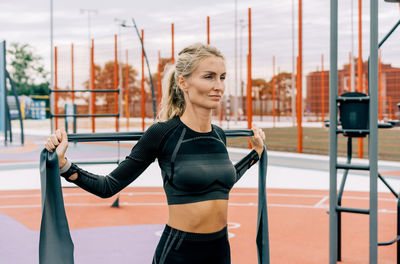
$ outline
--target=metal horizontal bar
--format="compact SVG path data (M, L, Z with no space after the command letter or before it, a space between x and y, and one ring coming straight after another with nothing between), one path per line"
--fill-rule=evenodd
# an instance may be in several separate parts
M84 90L86 89L80 90L63 89L51 89L48 91L53 92L115 92L119 93L120 89L106 89L102 90L102 89Z
M245 137L252 136L254 135L252 130L224 130L225 135L229 138L234 137Z
M338 134L343 133L345 134L346 133L352 133L365 134L369 134L369 129L340 129L336 130L337 135Z
M339 97L335 100L339 102L350 101L369 101L370 99L370 97L368 96L365 96L361 97Z
M111 141L133 141L141 139L139 138L145 133L143 132L116 132L114 133L85 133L69 134L68 137L68 141L75 142L90 142Z
M363 170L369 170L370 168L369 166L365 165L359 165L349 164L337 163L336 168L339 169L346 169Z
M76 164L117 164L120 162L116 161L82 161L78 162L73 162Z
M400 240L400 236L397 236L397 237L390 241L386 242L380 242L379 241L378 246L385 246L390 245Z
M89 142L112 141L135 141L140 139L144 132L117 132L113 133L88 133L68 134L68 141L73 142ZM224 130L226 137L244 137L253 135L253 130Z
M390 123L378 123L378 128L384 128L382 129L388 128L392 128L394 125L389 122Z
M370 213L369 209L352 208L347 207L337 206L336 209L336 211L347 212L351 213L368 214Z
M54 117L119 117L119 114L54 114L50 113L51 116Z

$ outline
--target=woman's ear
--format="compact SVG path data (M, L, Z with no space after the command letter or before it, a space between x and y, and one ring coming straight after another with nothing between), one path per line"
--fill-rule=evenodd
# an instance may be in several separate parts
M187 92L187 85L188 87L186 79L182 76L178 76L177 81L178 87L185 92Z

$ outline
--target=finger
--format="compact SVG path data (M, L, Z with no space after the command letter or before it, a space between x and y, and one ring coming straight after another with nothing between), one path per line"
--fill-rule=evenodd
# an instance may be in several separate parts
M51 149L55 149L56 148L50 138L49 138L47 142L47 144L50 148Z
M56 134L52 134L50 137L51 140L54 145L57 146L59 145L59 142L57 138Z
M60 129L56 130L56 134L55 132L57 138L60 143L62 139L62 137Z
M65 139L65 142L68 142L68 136L65 130L63 128L61 131L62 141L64 142Z
M50 152L52 152L52 150L48 143L46 141L45 148Z

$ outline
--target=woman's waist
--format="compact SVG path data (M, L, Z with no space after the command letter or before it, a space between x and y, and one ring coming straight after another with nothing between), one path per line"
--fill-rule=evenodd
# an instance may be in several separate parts
M187 232L206 233L214 232L218 231L222 228L227 225L227 214L228 200L210 200L198 202L185 204L179 204L169 205L169 216L168 225L174 228L182 230Z

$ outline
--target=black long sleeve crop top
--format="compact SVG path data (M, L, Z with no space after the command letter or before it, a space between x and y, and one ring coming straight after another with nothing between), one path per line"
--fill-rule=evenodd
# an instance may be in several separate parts
M180 204L219 199L228 199L230 190L245 172L249 168L259 159L258 153L254 150L234 165L230 161L226 147L226 138L223 130L216 125L212 125L212 131L204 133L196 132L188 127L176 116L170 120L156 123L149 127L137 143L132 149L130 154L109 174L104 177L85 171L72 162L68 170L60 175L69 181L98 196L105 198L113 196L133 181L157 158L161 170L163 185L167 198L168 204ZM78 172L78 177L75 181L68 180L68 176Z

